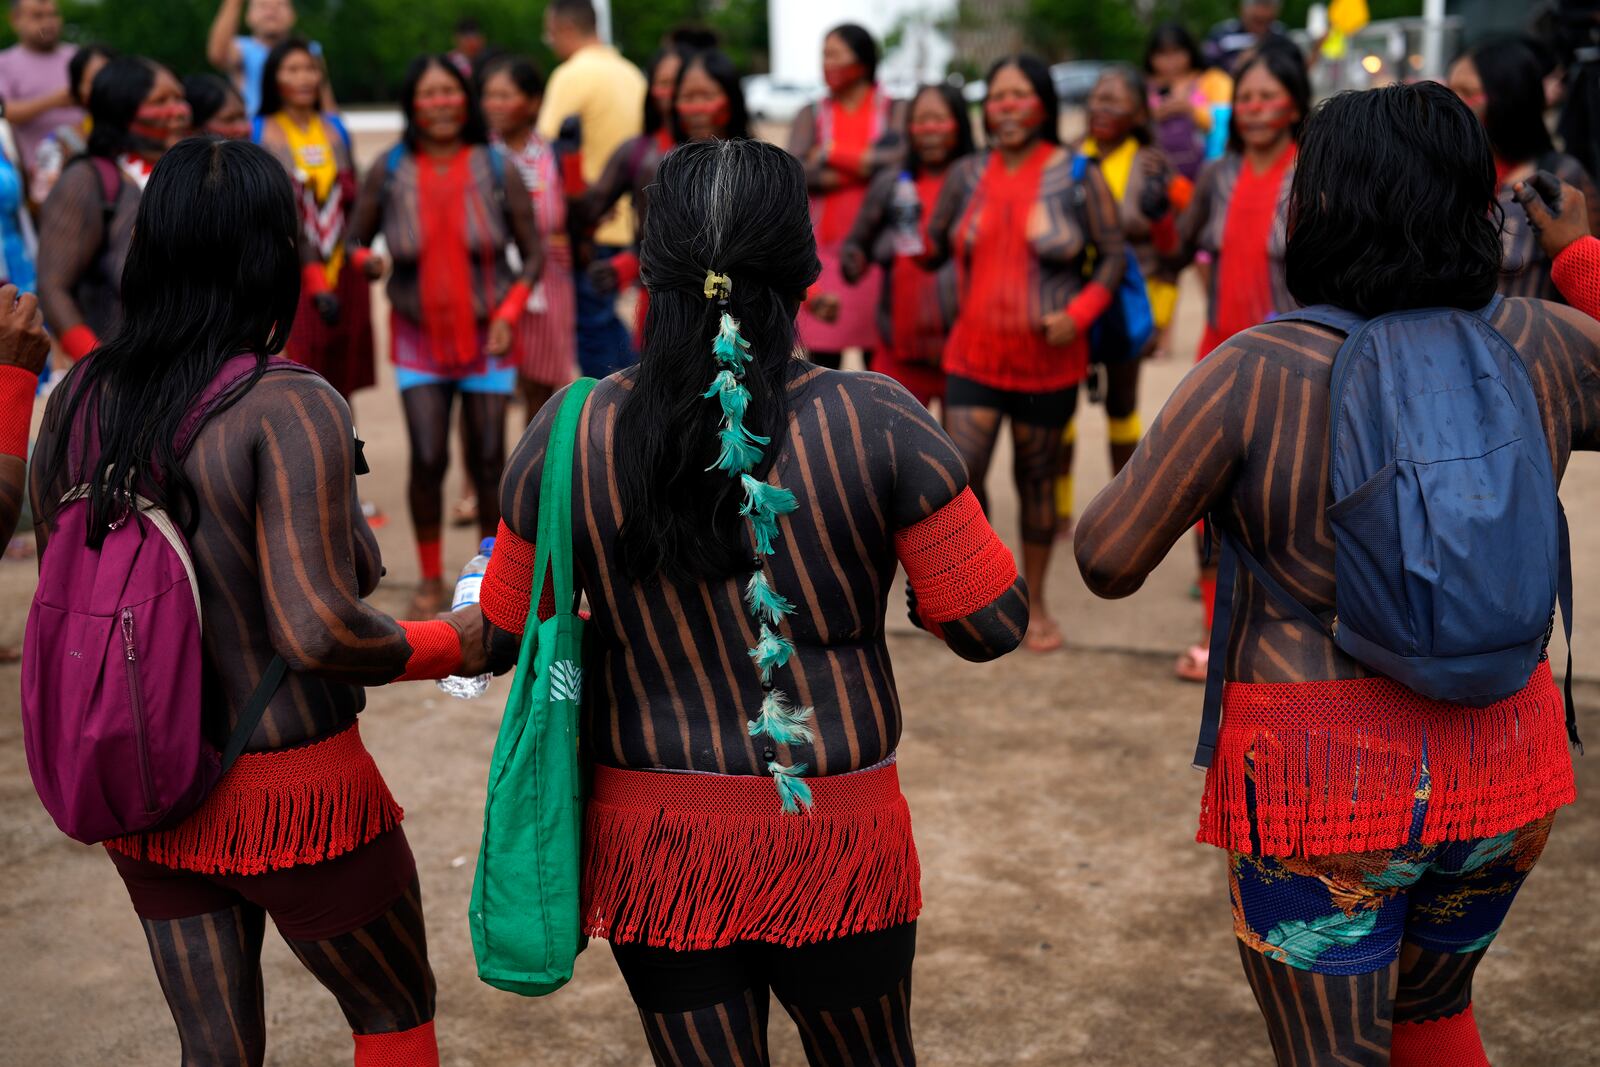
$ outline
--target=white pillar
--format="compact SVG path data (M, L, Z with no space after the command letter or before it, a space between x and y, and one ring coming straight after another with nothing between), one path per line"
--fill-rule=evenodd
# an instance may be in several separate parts
M1444 74L1444 21L1446 13L1446 0L1424 0L1423 9L1424 28L1423 33L1423 76L1429 78L1441 78Z
M611 13L609 0L591 0L596 14L596 28L599 39L608 44L613 43L612 32Z

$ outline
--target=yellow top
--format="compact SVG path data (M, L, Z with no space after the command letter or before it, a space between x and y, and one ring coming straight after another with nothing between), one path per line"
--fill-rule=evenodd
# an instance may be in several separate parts
M1108 154L1103 154L1092 137L1086 139L1082 146L1083 153L1098 160L1101 170L1114 197L1119 203L1124 199L1131 176L1131 171L1139 146L1137 140L1130 136Z
M580 49L550 73L537 126L539 134L547 140L555 140L565 119L576 114L581 122L582 175L587 183L594 184L615 151L630 138L642 133L642 116L647 87L643 74L611 46L596 43ZM596 240L603 245L626 246L633 242L633 219L630 201L624 197L608 220L597 229Z
M330 197L334 193L338 175L337 157L321 116L316 116L308 128L299 128L284 111L272 116L283 133L295 164L295 178L304 186L312 191L318 207L326 211L330 205ZM342 239L333 248L327 258L326 269L329 286L336 286L344 255Z

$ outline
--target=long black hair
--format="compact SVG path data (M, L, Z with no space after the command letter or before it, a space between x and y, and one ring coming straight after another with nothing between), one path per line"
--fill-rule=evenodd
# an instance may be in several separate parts
M488 137L477 90L469 80L444 55L426 54L415 58L407 69L402 83L400 101L405 117L403 140L409 150L414 152L418 149L422 135L415 118L415 103L418 85L425 74L431 69L437 68L447 73L459 86L466 99L466 118L459 137L464 144L479 145L487 143Z
M718 38L715 32L698 27L680 26L669 32L660 47L649 57L644 72L647 86L653 85L658 68L670 56L676 56L684 65L695 52L717 48ZM653 136L669 122L657 109L652 96L647 91L643 106L643 133L647 136Z
M259 117L271 116L282 110L284 105L278 79L280 68L289 56L301 52L316 61L316 57L307 41L300 38L290 38L281 42L271 50L265 62L261 79L260 104L257 113ZM314 106L317 111L321 111L321 95L320 92Z
M1536 55L1524 42L1514 39L1504 39L1480 45L1465 55L1476 68L1486 97L1483 124L1495 154L1506 163L1520 163L1534 160L1553 151L1554 146L1544 119L1546 103L1541 65Z
M1502 252L1499 209L1495 202L1495 169L1487 134L1470 109L1447 88L1432 81L1336 95L1321 105L1310 120L1300 144L1287 213L1286 281L1295 299L1305 305L1331 303L1369 317L1404 308L1446 306L1474 309L1488 303L1497 288Z
M876 40L870 32L859 24L845 23L832 27L824 37L837 36L851 52L864 69L865 80L870 84L875 84L880 56L879 48Z
M906 116L903 134L907 145L905 169L914 177L922 173L922 164L913 144L910 130L912 113L919 98L930 92L939 96L949 109L956 124L956 143L947 161L947 165L975 152L976 145L970 111L960 90L946 82L925 84L918 89L905 109Z
M1283 86L1298 111L1299 117L1290 128L1290 139L1296 143L1300 141L1310 109L1311 89L1304 57L1298 46L1285 39L1269 38L1243 59L1234 75L1234 93L1236 102L1238 89L1247 72L1257 66L1263 66L1270 75ZM1239 154L1245 149L1237 125L1237 107L1230 116L1228 135L1228 151Z
M1157 26L1151 33L1144 53L1143 68L1146 74L1154 74L1153 56L1158 52L1173 50L1183 50L1189 57L1192 71L1198 75L1208 67L1198 43L1186 26L1180 21L1167 21Z
M92 83L88 110L94 123L87 143L87 154L112 159L134 147L135 140L129 129L144 101L151 92L161 68L152 61L139 56L122 56L113 59L97 74Z
M187 75L182 82L185 95L191 109L193 127L198 130L203 128L227 103L230 98L243 100L238 91L232 84L215 74L202 73Z
M480 89L486 86L492 77L505 74L521 94L531 99L541 98L545 90L545 80L537 66L532 60L520 55L502 54L492 58L483 66L478 79Z
M1043 120L1039 130L1040 139L1051 144L1060 144L1059 123L1060 103L1049 69L1042 59L1027 53L1017 53L997 59L988 70L986 81L991 93L995 76L1006 67L1015 67L1028 82L1040 102L1043 115Z
M676 97L681 93L684 76L693 68L698 68L719 85L728 100L729 110L725 138L745 138L749 136L749 119L746 103L737 69L730 58L718 48L693 52L684 58L675 89L670 128L674 142L682 145L687 139L676 110Z
M80 96L80 86L84 73L92 60L98 57L109 61L117 58L118 52L106 44L89 44L81 47L75 52L68 65L68 90L74 103L80 107L86 105L87 101Z
M643 353L631 389L617 417L614 463L624 516L616 547L624 572L638 582L658 575L678 583L748 575L755 564L738 515L742 497L737 480L718 470L707 470L716 458L720 407L702 396L715 374L711 350L723 310L739 321L753 357L744 382L751 397L745 425L774 441L753 476L765 478L783 438L788 409L787 380L798 355L795 316L807 290L820 273L802 165L775 145L751 140L710 140L682 145L664 157L657 174L640 251L642 278L652 297L645 321ZM733 285L727 308L703 295L708 270L729 276Z
M183 417L226 360L243 353L258 355L257 378L267 356L281 351L293 322L300 291L299 222L295 199L285 170L268 152L247 142L197 136L180 142L156 165L141 199L121 285L123 313L119 327L62 383L67 397L60 424L64 428L46 461L44 485L60 485L65 474L80 479L86 471L107 472L104 479L91 482L91 544L96 546L125 506L124 486L160 504L190 533L198 519L196 493L183 471L174 440ZM71 440L86 417L97 420L100 450L67 469Z

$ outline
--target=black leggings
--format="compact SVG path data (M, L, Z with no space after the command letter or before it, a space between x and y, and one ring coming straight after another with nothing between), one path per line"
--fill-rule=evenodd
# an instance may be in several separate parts
M462 436L466 453L466 467L478 499L480 536L488 537L496 533L499 517L499 482L506 462L505 418L510 396L501 394L460 392L453 384L441 383L411 387L401 392L410 441L409 505L418 541L437 541L440 536L443 506L443 483L448 469L451 414L458 393L462 400Z
M909 1016L916 926L914 922L882 931L853 935L793 948L749 941L721 949L682 952L633 944L612 945L612 951L638 1009L654 1063L668 1067L723 1067L730 1064L763 1067L768 1064L767 1025L770 994L774 994L797 1025L808 1062L815 1067L915 1067Z

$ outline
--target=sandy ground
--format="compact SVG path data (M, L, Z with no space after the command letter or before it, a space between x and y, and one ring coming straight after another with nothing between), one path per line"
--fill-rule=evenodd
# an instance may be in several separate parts
M1065 653L1042 657L1020 653L993 665L965 665L896 618L891 646L907 718L901 770L914 815L925 872L914 1020L923 1064L1221 1065L1256 1067L1272 1063L1261 1023L1238 965L1219 853L1193 842L1201 777L1188 766L1200 694L1171 678L1171 658L1197 636L1198 608L1187 596L1193 558L1184 544L1134 599L1110 605L1092 600L1068 562L1056 569L1049 590L1072 643ZM487 765L506 682L481 701L459 704L425 683L374 691L362 729L402 804L424 887L446 1065L643 1066L649 1058L624 988L603 942L590 945L569 988L530 1002L476 982L465 917ZM0 667L0 1000L10 1006L0 1065L158 1065L178 1062L177 1041L125 893L103 854L62 838L37 803L26 772L17 713L18 670ZM1487 1046L1498 1067L1575 1067L1600 1063L1600 908L1599 763L1578 762L1581 800L1561 815L1548 850L1479 975L1476 1003ZM265 952L271 1066L349 1063L350 1036L336 1006L272 936ZM398 401L389 382L357 399L357 419L375 469L362 488L393 517L380 535L391 575L373 599L384 610L401 611L416 575L404 513L405 450ZM1566 492L1579 552L1580 649L1600 639L1600 467L1592 455L1576 462ZM0 562L0 644L18 641L31 587L32 563ZM1079 492L1083 502L1106 478L1103 415L1094 409L1082 417ZM1148 418L1184 370L1184 359L1150 365L1145 387ZM803 1063L792 1027L779 1011L773 1018L774 1061L781 1067ZM1010 538L1016 530L1014 494L995 476L996 525ZM1191 352L1200 309L1188 293L1175 351ZM1579 688L1589 732L1600 733L1600 680ZM446 558L460 562L472 549L469 532L451 532Z

